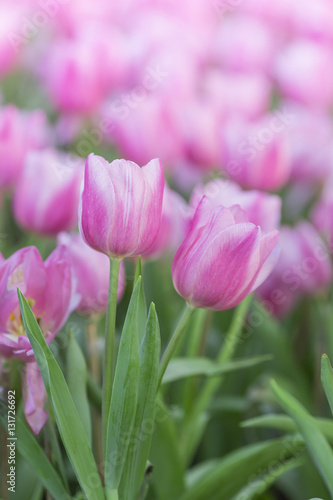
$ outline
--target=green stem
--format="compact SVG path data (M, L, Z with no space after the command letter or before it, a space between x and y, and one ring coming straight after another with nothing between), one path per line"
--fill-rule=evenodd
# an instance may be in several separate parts
M224 377L209 378L203 388L195 404L192 412L186 425L185 444L183 447L185 455L191 455L199 440L204 429L202 427L198 435L194 437L195 432L194 429L198 428L197 424L198 420L209 404L214 394L220 386L224 379ZM252 298L251 296L247 296L237 308L235 312L228 332L226 338L218 355L215 361L219 364L225 363L231 359L236 349L240 336L241 329L244 325L244 319L248 311Z
M112 489L114 490L106 490L106 500L119 500L118 491L117 489Z
M170 361L183 332L187 324L189 319L194 311L194 308L187 303L186 306L178 324L163 355L160 365L158 377L158 388L159 388L163 378L163 376Z
M104 359L103 382L102 416L102 439L104 450L107 436L107 427L112 390L114 371L115 345L115 331L116 317L117 297L120 260L118 259L110 259L110 270L109 291L108 306L106 316L105 345Z

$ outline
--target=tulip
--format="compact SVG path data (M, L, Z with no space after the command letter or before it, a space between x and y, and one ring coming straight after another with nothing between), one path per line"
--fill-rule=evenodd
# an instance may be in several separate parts
M224 169L229 176L244 187L251 189L274 190L278 189L285 185L289 177L291 166L288 145L286 138L282 132L286 126L284 116L277 114L275 115L269 115L262 119L254 123L237 120L230 120L224 131L223 145L224 147Z
M26 156L28 151L41 148L46 145L47 139L45 132L46 126L46 115L41 111L35 111L28 113L20 112L15 106L10 105L0 110L0 188L8 189L14 186L22 172Z
M280 242L281 252L277 263L270 276L258 289L256 293L268 311L278 317L284 316L294 308L304 294L311 295L327 289L332 279L332 266L330 262L329 253L323 241L313 226L307 222L301 222L294 228L283 226L280 231Z
M325 187L319 199L316 203L312 210L311 215L311 219L313 223L317 230L321 232L329 244L331 251L333 250L333 183L333 179L329 178Z
M176 192L172 190L165 183L162 210L162 214L161 223L157 238L153 244L142 256L146 259L157 258L166 253L174 253L185 237L188 231L191 219L192 211L183 198Z
M45 423L46 415L42 408L44 399L41 375L37 369L32 347L24 329L17 294L17 286L27 299L38 321L47 343L50 343L62 327L72 311L76 308L80 298L76 293L75 286L75 281L66 248L58 247L44 263L36 248L28 247L18 251L6 260L0 263L0 355L6 359L19 358L28 363L23 373L23 393L27 420L34 433L38 433Z
M229 208L236 204L240 206L246 213L250 222L261 227L263 232L268 232L279 227L281 215L281 200L278 196L269 194L254 190L250 191L243 191L235 182L219 179L215 179L204 186L200 184L198 184L192 194L190 202L191 207L196 208L200 202L203 196L206 196L214 206L220 205L224 207Z
M108 257L90 248L83 240L79 234L74 234L60 233L58 236L58 243L67 248L69 257L72 264L75 276L77 280L77 291L81 298L80 302L77 307L77 311L81 314L86 315L96 315L104 313L107 309L108 301L109 278L110 272L110 262ZM118 286L117 300L120 301L123 295L125 287L125 271L124 264L121 262Z
M92 154L87 157L84 182L79 211L80 225L80 232L86 242L93 248L111 257L118 258L141 255L151 247L158 235L161 219L164 184L163 167L158 159L152 160L145 166L141 168L133 162L119 159L109 163L103 158Z
M331 105L333 100L333 73L331 69L332 51L328 44L320 43L306 40L291 43L286 47L277 60L275 71L275 76L282 94L287 97L308 106L325 108ZM321 77L325 73L325 78Z
M215 310L226 310L234 307L265 280L273 268L278 257L278 231L274 230L263 235L260 228L249 222L245 212L237 206L226 208L220 206L214 207L207 198L203 197L197 209L188 234L176 253L172 265L173 283L178 293L192 306Z
M78 222L78 210L81 182L83 178L83 162L78 158L66 157L51 150L44 150L29 153L22 175L17 184L14 195L13 206L14 214L17 221L23 228L42 235L55 235L62 231L71 230Z

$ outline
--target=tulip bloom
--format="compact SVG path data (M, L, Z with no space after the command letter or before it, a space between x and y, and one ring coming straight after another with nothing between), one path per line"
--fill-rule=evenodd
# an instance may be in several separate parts
M20 112L15 106L10 105L0 110L0 188L8 189L14 186L22 172L26 156L28 151L41 148L46 145L47 138L45 133L46 125L46 115L41 111L35 111L28 113Z
M226 208L220 206L214 207L204 196L197 209L188 234L176 254L172 266L173 283L178 293L192 306L215 310L226 310L234 307L265 280L273 268L278 256L278 231L275 230L263 235L260 228L249 222L245 212L237 206Z
M297 303L303 294L307 294L312 295L327 288L330 284L332 279L332 266L330 260L329 252L320 236L312 225L307 222L301 222L294 228L285 226L281 227L280 234L280 244L281 250L279 258L276 265L268 279L260 286L256 292L265 307L273 314L279 317L286 315Z
M120 258L131 256L139 256L149 249L157 237L161 221L164 181L163 167L158 159L152 160L145 166L141 168L133 162L119 159L109 163L103 158L92 154L87 157L84 183L79 212L81 234L86 242L93 248L111 257Z
M63 325L71 312L75 309L79 301L79 297L75 290L75 281L69 261L67 251L64 247L58 247L44 263L36 248L28 247L18 251L9 258L0 262L0 355L5 358L19 358L33 366L27 366L23 372L23 393L27 420L33 431L37 434L44 425L47 415L43 410L41 401L44 401L41 375L38 369L30 342L25 332L21 316L17 292L17 286L27 299L36 317L47 342L50 343Z
M77 290L81 298L77 308L78 313L86 315L94 315L106 312L108 301L109 277L110 271L110 261L106 256L90 248L83 240L79 234L74 234L60 233L58 237L58 243L67 248L77 282ZM124 264L121 262L119 275L117 301L120 301L123 295L125 287L125 271Z
M29 152L22 175L17 184L14 195L13 206L15 218L22 227L38 234L47 235L55 235L62 231L70 230L77 224L80 187L83 176L83 162L77 157L71 164L68 158L51 150Z
M219 179L215 179L204 186L198 185L193 192L190 201L191 206L195 209L198 205L204 195L209 199L214 206L222 205L224 207L228 208L238 204L246 213L250 222L261 227L264 232L270 231L279 227L281 215L281 200L278 196L269 194L254 190L248 191L243 191L235 182Z

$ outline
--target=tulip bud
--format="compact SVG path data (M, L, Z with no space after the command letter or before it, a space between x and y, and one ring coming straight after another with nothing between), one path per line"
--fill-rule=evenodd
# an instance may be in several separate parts
M39 234L48 235L55 235L62 231L72 229L77 223L77 216L80 192L80 186L83 175L83 162L77 157L72 164L67 158L51 150L29 152L23 173L16 187L13 203L14 213L17 222L24 228Z
M244 211L238 205L227 209L221 206L213 207L207 198L204 196L197 209L188 234L176 253L172 266L172 272L174 285L179 294L192 306L215 310L226 310L234 307L265 280L274 266L278 256L278 231L272 231L263 235L260 227L250 223Z
M58 237L58 243L67 248L69 257L71 261L77 281L77 291L81 297L80 303L78 305L77 310L80 314L89 315L100 314L106 312L108 301L109 278L110 270L110 261L106 256L90 248L83 240L79 234L74 234L60 233ZM117 300L120 301L123 295L125 287L125 271L124 264L121 262L118 286L118 291Z
M133 162L119 159L109 163L103 158L92 154L87 157L84 182L79 211L80 225L80 232L86 242L93 248L111 257L120 258L140 255L149 249L157 237L160 228L164 185L163 167L158 159L152 160L145 166L141 168Z

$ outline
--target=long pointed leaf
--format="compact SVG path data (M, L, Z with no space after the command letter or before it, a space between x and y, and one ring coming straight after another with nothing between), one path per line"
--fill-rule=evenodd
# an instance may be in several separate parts
M320 473L326 484L332 498L333 498L333 452L326 439L318 428L316 421L294 397L277 385L275 381L271 381L271 385L272 389L278 401L284 410L292 417L296 424L299 431L303 436L312 458L316 464Z
M49 347L42 333L31 309L28 303L18 288L18 294L24 326L26 331L38 363L49 398L52 404L54 413L62 440L79 482L88 499L89 500L104 500L104 495L95 461L85 435L84 429L81 422L62 372Z
M70 496L66 490L57 472L49 461L46 455L31 432L18 416L16 416L16 426L15 430L16 438L16 446L20 454L26 461L34 471L42 483L55 500L70 500ZM7 429L7 421L8 409L4 402L0 401L0 419L4 427Z
M159 326L154 304L151 304L145 334L140 347L140 364L139 385L138 402L132 438L132 445L129 449L123 477L120 498L127 500L136 500L138 496L146 468L154 426L154 420L158 373L161 345L160 339Z
M331 409L332 415L333 413L333 370L329 359L327 355L325 353L322 357L321 362L321 378L323 387L328 401Z
M126 316L121 338L118 355L111 400L107 429L107 439L105 449L106 464L105 475L105 482L108 493L118 489L123 471L129 446L135 418L138 397L139 375L139 347L138 332L140 320L139 311L143 292L141 276L139 277L134 288Z

